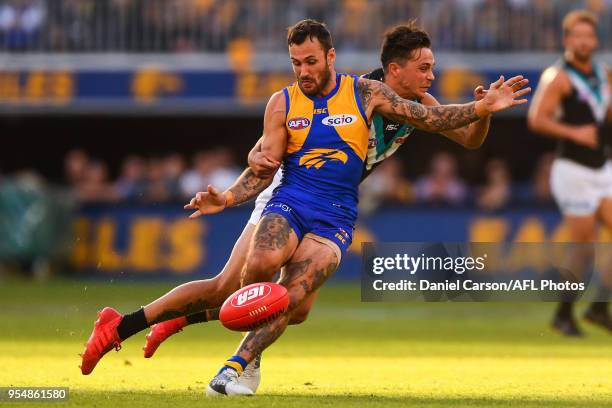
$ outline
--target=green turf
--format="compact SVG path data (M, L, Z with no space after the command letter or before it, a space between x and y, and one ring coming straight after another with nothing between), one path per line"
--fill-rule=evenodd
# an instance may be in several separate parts
M164 293L174 284L120 284L109 282L61 282L39 285L0 282L0 386L68 386L71 394L69 403L36 406L148 407L153 406L192 407L243 407L382 406L405 407L599 407L612 406L612 336L595 328L584 326L587 336L583 339L564 339L547 330L552 304L500 303L420 303L386 304L360 303L358 288L333 285L324 288L307 323L291 328L265 355L262 363L263 381L257 396L251 398L211 399L203 396L203 390L224 359L232 354L241 337L213 323L190 327L161 346L156 356L149 360L142 358L143 332L126 341L120 353L110 352L90 376L82 376L78 368L80 352L90 332L96 311L101 306L112 305L123 311L129 311Z

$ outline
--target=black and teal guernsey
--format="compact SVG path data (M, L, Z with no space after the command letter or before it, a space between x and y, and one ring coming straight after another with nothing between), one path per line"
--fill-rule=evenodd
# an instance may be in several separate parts
M594 149L578 144L566 139L559 139L557 147L557 157L567 159L590 168L601 168L605 163L609 155L605 133L603 128L606 120L610 101L610 89L605 68L602 64L594 63L592 73L586 74L579 70L567 60L563 59L556 64L559 69L563 69L567 74L572 86L572 92L561 100L562 112L560 118L561 122L570 125L594 125L598 127L598 146Z
M368 145L368 151L362 179L368 176L374 168L378 165L385 159L389 157L403 144L405 140L415 129L413 126L398 123L388 119L374 111L371 122ZM365 78L373 80L384 81L384 70L380 68L362 76Z

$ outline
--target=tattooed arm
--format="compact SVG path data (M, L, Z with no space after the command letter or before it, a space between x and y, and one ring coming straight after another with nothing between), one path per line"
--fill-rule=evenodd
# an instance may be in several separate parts
M185 209L192 209L197 210L188 217L190 218L197 218L203 215L210 214L214 214L223 211L225 208L239 205L248 201L254 198L272 183L273 177L265 179L257 177L249 166L227 191L223 192L219 192L215 187L209 185L206 192L198 192L195 197L191 199L190 203L184 206Z
M444 136L455 142L460 144L466 148L471 149L477 149L482 145L487 136L489 128L491 115L489 115L470 124L456 129L439 132ZM439 106L440 104L435 97L427 93L421 101L422 105L433 106ZM484 87L478 86L474 92L474 100L477 101L483 99L485 92Z
M194 198L183 208L197 210L190 215L192 219L207 214L212 214L220 212L229 207L241 204L253 198L271 184L275 169L268 178L261 178L257 176L251 167L248 167L230 188L222 193L209 184L206 192L198 192ZM278 164L284 155L287 143L287 133L285 125L285 107L284 96L282 92L275 92L268 102L264 116L264 134L249 155L251 160L251 153L258 151L257 144L260 144L261 153L273 163L278 169Z
M435 132L458 128L470 124L495 112L503 110L516 105L527 103L527 99L516 99L530 92L530 88L521 89L526 83L521 75L514 77L504 82L503 76L491 85L486 95L482 100L466 104L454 105L427 106L401 98L388 86L382 82L360 78L358 82L358 90L363 106L368 118L371 118L373 111L377 112L396 122L409 124L423 130Z

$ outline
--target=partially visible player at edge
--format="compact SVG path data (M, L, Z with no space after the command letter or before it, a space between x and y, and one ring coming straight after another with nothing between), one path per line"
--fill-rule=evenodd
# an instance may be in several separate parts
M533 131L558 139L556 157L551 172L551 190L569 228L572 242L581 243L593 243L596 239L596 226L598 221L612 229L612 163L609 158L604 132L604 123L612 119L612 107L610 99L609 73L604 66L592 58L598 44L596 17L588 11L578 10L569 13L563 20L563 40L565 51L561 60L543 72L528 115L529 126ZM552 324L553 328L568 336L578 336L583 335L573 316L573 299L565 299L556 310ZM586 320L612 331L612 325L607 302L596 302L591 304L584 316ZM590 262L590 253L575 258L584 265ZM602 286L603 293L598 294L598 299L606 299L610 296Z
M280 282L288 288L291 300L288 312L269 324L248 334L235 356L229 359L209 386L209 393L250 394L250 390L237 384L238 375L250 361L282 333L292 313L319 288L336 267L349 244L356 215L357 189L366 156L370 121L375 111L399 122L412 124L429 131L439 131L467 125L496 111L527 102L523 99L516 100L528 92L520 76L505 82L502 77L492 85L483 100L471 104L428 107L401 98L388 87L379 82L335 73L333 69L335 54L329 33L322 24L307 19L290 28L288 39L290 53L298 83L277 93L271 99L265 113L262 153L276 162L285 156L283 181L268 204L257 227L242 275L242 284L270 280L275 272L285 265ZM295 116L308 119L300 125L291 122ZM231 203L235 198L229 190L223 195ZM111 348L119 339L112 338L104 340ZM94 330L91 343L101 339Z

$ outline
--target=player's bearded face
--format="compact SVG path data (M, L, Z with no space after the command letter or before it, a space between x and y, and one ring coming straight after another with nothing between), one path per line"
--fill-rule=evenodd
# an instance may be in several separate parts
M587 23L579 22L573 26L569 33L565 37L564 43L566 48L567 49L572 52L575 58L580 61L588 61L597 47L598 43L597 35L593 26Z
M326 55L321 45L317 40L313 41L308 39L300 45L290 45L289 51L294 73L299 86L306 95L313 96L320 95L328 85L331 77L331 68L334 58L334 53L332 48Z

